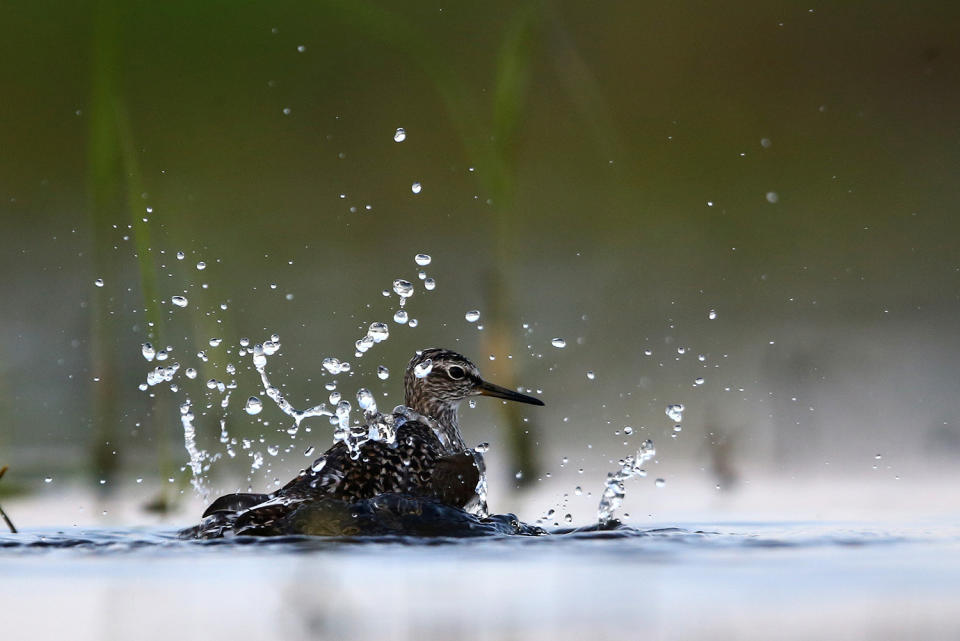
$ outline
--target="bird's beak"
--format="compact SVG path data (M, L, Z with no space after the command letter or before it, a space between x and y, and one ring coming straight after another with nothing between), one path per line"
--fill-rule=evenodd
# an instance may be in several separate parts
M481 380L476 388L477 394L499 398L539 406L544 406L544 402L539 399Z

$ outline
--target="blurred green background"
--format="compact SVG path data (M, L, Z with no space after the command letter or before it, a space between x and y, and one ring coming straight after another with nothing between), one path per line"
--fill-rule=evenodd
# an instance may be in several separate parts
M199 445L221 456L219 395L203 386L233 362L239 383L225 417L232 437L266 440L213 465L213 489L266 485L299 470L307 444L327 445L329 428L318 421L290 455L268 458L267 472L249 473L250 451L290 440L276 407L252 419L240 410L259 382L235 344L280 333L284 348L270 368L296 406L326 399L321 358L330 355L354 362L352 377L339 377L347 399L362 385L390 394L381 407L400 403L400 372L414 349L438 344L462 350L494 381L541 390L546 409L508 412L490 402L464 412L467 442L490 441L493 503L538 482L568 494L576 484L598 491L606 472L647 436L659 444L658 475L727 489L760 477L855 477L887 483L954 467L960 452L958 355L960 104L959 7L954 3L651 3L103 2L8 2L0 6L0 213L3 223L0 334L0 463L12 466L3 485L49 495L71 486L137 491L161 507L177 497L189 478L177 406L186 396L210 406L197 424ZM391 326L391 339L355 360L352 346L372 321L390 319L397 303L380 295L396 277L418 283L409 308L419 327ZM136 389L151 368L138 353L146 340L175 347L171 361L201 369L196 381L178 377L179 391ZM437 291L424 292L412 257L428 252ZM687 407L682 433L675 435L663 407L679 401ZM468 309L480 309L482 330L463 319ZM190 298L185 310L169 305L175 293ZM380 363L393 372L382 384L373 374Z

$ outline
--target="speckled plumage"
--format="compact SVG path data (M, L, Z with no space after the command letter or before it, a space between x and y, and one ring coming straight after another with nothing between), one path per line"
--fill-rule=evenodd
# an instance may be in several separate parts
M419 351L410 362L404 376L405 406L410 409L392 416L396 428L394 442L368 441L361 446L357 456L353 456L344 443L337 443L282 488L271 494L233 494L220 497L206 509L202 523L184 534L199 538L213 538L230 534L276 535L296 532L297 512L321 500L331 500L348 504L386 494L397 494L429 498L454 507L465 507L478 501L476 490L483 474L484 458L477 452L467 448L459 430L457 407L465 397L481 394L542 405L539 400L484 382L474 364L456 352L434 348ZM429 366L429 374L417 376L418 365L421 372Z

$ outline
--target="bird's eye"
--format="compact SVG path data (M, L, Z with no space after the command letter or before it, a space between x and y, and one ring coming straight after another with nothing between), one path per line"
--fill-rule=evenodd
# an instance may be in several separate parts
M449 377L454 380L462 380L465 376L465 372L463 368L455 365L448 368L447 372Z

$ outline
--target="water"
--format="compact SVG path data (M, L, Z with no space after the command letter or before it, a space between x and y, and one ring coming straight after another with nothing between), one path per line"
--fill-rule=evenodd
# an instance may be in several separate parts
M5 637L45 639L167 638L208 639L210 634L275 639L479 639L636 638L631 631L643 630L643 639L729 638L746 639L956 639L960 633L960 530L957 525L781 522L652 524L639 528L619 527L606 531L567 529L547 536L487 536L461 539L396 536L323 538L302 536L182 542L172 530L29 530L18 535L0 534L0 575L17 580L0 582ZM463 616L469 609L483 613L479 618Z

